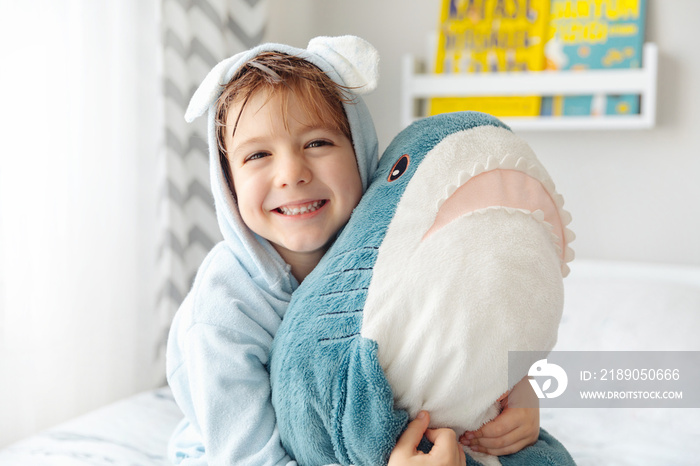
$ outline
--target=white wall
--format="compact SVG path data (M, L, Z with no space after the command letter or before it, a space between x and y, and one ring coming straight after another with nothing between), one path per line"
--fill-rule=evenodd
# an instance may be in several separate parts
M574 217L572 228L579 238L572 244L578 257L623 260L700 264L700 162L700 57L693 37L700 12L700 0L648 0L647 40L658 43L660 54L658 124L655 129L639 131L599 131L521 132L550 172ZM401 0L304 0L300 2L273 1L268 36L270 40L304 46L309 38L318 35L354 34L365 38L376 46L382 56L380 88L366 99L376 123L381 151L399 131L400 61L403 53L426 56L426 36L435 30L438 20L440 0L419 1Z

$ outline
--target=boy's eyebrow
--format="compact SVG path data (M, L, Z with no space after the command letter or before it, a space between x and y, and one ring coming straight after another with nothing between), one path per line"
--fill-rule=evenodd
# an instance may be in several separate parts
M234 147L232 153L238 152L245 148L246 146L258 144L266 141L268 138L260 136L255 136L247 139L242 139L242 141L238 143L232 143Z

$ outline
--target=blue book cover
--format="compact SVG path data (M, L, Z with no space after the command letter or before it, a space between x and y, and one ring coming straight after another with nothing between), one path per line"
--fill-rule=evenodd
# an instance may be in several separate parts
M548 39L545 46L546 70L576 70L637 68L641 66L646 14L646 0L551 0L550 21ZM543 99L541 114L557 116L588 116L638 114L640 110L639 95L605 95L559 96L547 97Z

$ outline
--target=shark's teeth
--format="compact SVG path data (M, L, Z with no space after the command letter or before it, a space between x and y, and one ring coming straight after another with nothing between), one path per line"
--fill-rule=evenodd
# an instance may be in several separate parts
M565 278L569 275L570 271L570 269L567 264L562 264L561 268L562 272L562 277Z
M472 211L464 215L466 216L471 216L484 215L493 211L504 211L512 215L519 214L529 216L533 213L528 210L519 208L503 206L489 206L481 208Z
M554 226L544 220L544 212L539 209L532 212L525 209L501 206L489 206L464 214L468 216L483 215L494 210L502 210L512 215L517 214L530 216L537 221L547 229L554 248L559 258L562 276L565 277L570 273L570 269L566 264L574 259L575 255L574 250L567 245L562 252L561 240L563 239L553 232ZM564 233L566 245L576 237L570 229L564 229Z
M526 172L527 172L528 166L529 164L526 158L520 157L517 161L514 168L521 171Z
M542 171L538 165L534 164L533 164L528 167L528 168L526 172L528 175L534 178L539 181L540 180L544 178L543 172Z
M445 195L446 198L448 198L457 190L458 186L453 184L451 184L446 186Z
M546 190L550 193L555 193L556 190L555 185L551 178L547 177L546 179L542 181L542 183Z
M536 179L541 182L549 193L556 193L555 184L543 168L538 163L530 161L527 157L521 157L511 154L506 154L500 161L497 156L489 155L484 163L478 162L474 165L470 173L465 171L460 172L457 179L457 187L461 186L471 179L485 172L497 169L501 169L518 170ZM563 199L557 202L559 209L563 204ZM451 191L448 196L452 194L455 191Z
M574 259L575 255L574 250L567 246L565 249L564 257L564 261L566 262L570 262Z
M563 208L564 202L564 198L559 193L555 193L553 197L553 199L557 208L561 210Z
M555 249L557 256L561 257L562 255L562 250L557 241L558 241L558 237L557 240L553 241L553 245Z
M564 231L564 237L567 244L568 244L574 241L576 237L573 231L568 228L565 228Z
M495 169L500 167L500 163L498 159L494 156L490 155L487 160L485 170L488 171Z
M553 232L554 226L545 221L544 211L538 209L533 212L499 206L498 208L505 209L508 213L521 212L527 213L546 227L557 250L557 254L562 258L562 250L559 244L562 240L565 248L563 252L563 259L561 260L562 274L565 278L569 274L570 270L566 263L572 261L574 257L574 251L568 246L575 238L575 234L567 227L572 221L571 213L563 209L564 199L556 190L554 182L543 168L537 162L533 162L526 157L521 157L511 154L507 154L500 160L495 156L489 155L485 163L476 163L469 174L466 170L459 173L456 180L456 184L450 184L445 187L444 196L437 201L436 210L440 209L449 197L453 195L457 189L465 184L471 179L485 172L497 169L508 169L520 171L541 182L545 189L552 197L558 211L563 229L564 239ZM469 214L484 212L487 208L478 210Z
M559 208L560 218L562 222L562 226L566 227L567 226L571 223L572 219L571 214L567 211Z
M458 180L458 185L461 186L465 184L473 176L468 173L469 172L463 171L459 173Z
M478 163L473 167L472 171L471 176L474 177L484 172L485 170L484 164Z
M502 159L500 163L500 167L503 169L511 169L515 168L515 165L517 161L517 157L511 154L508 154Z
M550 232L550 238L554 244L559 244L559 243L561 239L557 234L552 231L553 230L553 226L552 229ZM546 222L543 222L544 225L550 225ZM559 253L560 255L561 253L561 247Z

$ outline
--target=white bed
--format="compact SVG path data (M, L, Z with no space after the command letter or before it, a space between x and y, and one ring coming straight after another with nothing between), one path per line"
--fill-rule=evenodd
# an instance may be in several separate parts
M700 351L700 267L659 265L636 263L593 262L578 260L571 264L572 273L565 280L565 309L555 351ZM579 465L700 465L700 409L661 409L649 408L627 409L600 409L541 409L541 425L565 445Z
M0 452L0 465L5 466L71 466L76 465L107 466L168 465L165 451L169 436L182 416L167 387L154 390L139 394L99 409L24 440L11 445Z
M700 266L674 266L631 263L595 262L578 260L571 264L572 274L565 280L566 301L557 350L607 350L700 351ZM106 407L9 446L0 452L0 466L67 465L166 465L165 448L168 438L181 416L166 387L137 395ZM541 410L541 425L562 442L579 465L700 465L700 409L573 409L551 408Z

